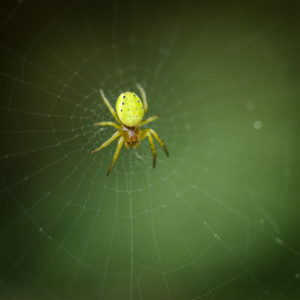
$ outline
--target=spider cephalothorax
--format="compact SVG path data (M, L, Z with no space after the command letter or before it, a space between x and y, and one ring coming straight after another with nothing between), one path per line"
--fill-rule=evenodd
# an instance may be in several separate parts
M156 149L153 141L153 137L157 140L164 150L167 156L169 156L167 148L156 132L152 129L140 129L140 127L149 123L157 119L157 116L153 116L143 121L144 112L145 114L148 109L146 94L140 84L136 84L139 90L143 99L143 103L135 93L127 92L122 93L118 98L116 104L116 112L113 108L105 96L102 90L100 92L104 102L117 122L118 124L114 122L105 122L95 123L95 125L102 126L112 126L118 129L112 136L99 147L90 153L94 153L106 147L113 141L119 137L118 141L118 145L114 155L113 160L107 173L109 175L117 159L123 144L127 149L130 147L136 148L144 138L148 137L148 138L153 155L153 168L156 164Z
M139 135L140 131L138 126L132 127L123 126L121 129L123 137L124 137L124 145L127 150L130 146L134 148L135 148L140 145Z

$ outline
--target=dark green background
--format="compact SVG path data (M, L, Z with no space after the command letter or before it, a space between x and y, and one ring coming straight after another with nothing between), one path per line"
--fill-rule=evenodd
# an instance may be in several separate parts
M101 1L97 4L83 1L25 1L21 3L14 1L0 1L1 62L0 79L1 88L0 131L1 138L0 267L0 299L300 299L299 219L299 2L285 1L159 1ZM138 92L134 86L139 81L147 91L149 106L148 116L157 114L161 117L151 125L166 143L170 152L170 158L166 157L158 145L158 162L153 170L151 152L147 140L136 150L123 150L110 176L105 176L117 143L93 155L88 154L114 132L113 128L94 127L93 122L113 120L98 94L101 87L113 104L121 92L128 90Z

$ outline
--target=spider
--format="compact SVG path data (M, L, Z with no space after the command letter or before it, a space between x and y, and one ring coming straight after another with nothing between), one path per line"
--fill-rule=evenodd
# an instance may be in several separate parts
M142 95L143 104L140 99L135 93L127 91L128 92L121 93L116 102L116 112L113 108L107 98L106 98L102 89L100 91L101 96L105 104L114 118L118 122L105 122L95 123L96 126L111 126L116 128L117 130L111 137L100 146L92 151L91 154L92 154L106 147L119 137L117 146L110 166L107 172L107 176L109 175L118 157L123 144L127 150L130 147L136 148L144 138L148 137L148 138L153 155L153 169L156 165L156 149L153 141L153 137L157 140L168 157L169 155L166 145L164 143L153 129L141 129L139 128L157 119L159 116L153 116L143 120L144 113L146 113L148 109L146 94L144 90L140 84L135 84Z

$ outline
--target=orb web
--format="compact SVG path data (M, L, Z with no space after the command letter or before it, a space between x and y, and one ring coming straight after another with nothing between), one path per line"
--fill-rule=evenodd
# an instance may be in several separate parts
M299 252L294 228L299 224L297 220L294 179L296 170L292 161L299 156L293 148L297 130L293 98L295 86L284 77L293 60L271 35L286 18L267 15L270 21L262 30L260 23L251 23L251 16L261 18L250 4L215 4L173 3L173 10L166 4L132 2L94 5L78 1L66 4L49 0L29 5L21 1L4 2L0 7L2 18L0 25L2 66L0 71L1 89L1 165L0 296L6 298L83 298L87 295L96 299L203 299L235 298L245 294L262 299L296 297L299 278ZM102 88L113 106L120 93L129 90L139 94L136 85L139 81L147 93L149 109L146 117L158 114L160 118L147 126L156 130L168 147L171 156L167 158L157 142L157 167L152 169L152 155L147 139L135 150L122 150L109 178L106 173L116 148L116 142L92 156L89 152L101 144L115 132L112 127L95 127L94 122L114 121L99 95ZM284 30L279 33L281 41L285 41ZM282 276L271 275L280 271Z

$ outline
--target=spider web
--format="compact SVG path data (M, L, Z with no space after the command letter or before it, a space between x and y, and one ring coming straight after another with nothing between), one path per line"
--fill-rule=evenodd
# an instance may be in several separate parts
M17 1L2 1L0 6L1 60L1 153L0 296L4 299L87 299L299 299L299 191L297 163L299 159L299 113L296 51L295 47L297 32L296 12L299 7L290 3L273 2L262 4L244 2L240 3L146 2L104 1L97 5L80 1L58 2L46 0L37 2ZM102 88L112 104L121 92L129 90L137 92L135 85L138 81L147 92L149 108L147 116L158 114L160 119L150 124L167 144L170 154L168 159L157 143L158 156L157 167L152 169L152 155L147 140L135 150L122 150L111 175L107 178L106 173L116 147L116 142L94 155L89 153L113 134L115 129L95 127L92 123L113 120L98 93Z

